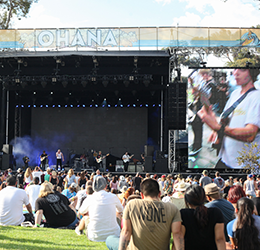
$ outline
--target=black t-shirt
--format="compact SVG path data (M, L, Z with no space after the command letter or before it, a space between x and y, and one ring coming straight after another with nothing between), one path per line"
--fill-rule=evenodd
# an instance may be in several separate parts
M139 177L134 177L133 180L133 187L136 189L134 190L139 190L140 192L140 186L142 179L138 176Z
M75 213L69 206L69 202L68 198L61 194L56 192L55 194L49 194L45 197L37 199L35 205L35 211L42 210L47 222L49 226L54 228L61 227L65 227L72 223L75 219L76 217Z
M16 177L17 179L17 185L22 184L23 184L24 180L24 172L20 173L18 173Z
M205 228L200 228L194 215L194 209L184 209L180 210L182 219L182 223L185 227L186 230L184 240L185 238L185 250L197 250L195 249L202 250L217 250L216 244L215 241L215 234L214 229L216 224L219 223L224 223L223 215L222 215L221 211L217 208L209 208L207 209L208 217L208 224Z

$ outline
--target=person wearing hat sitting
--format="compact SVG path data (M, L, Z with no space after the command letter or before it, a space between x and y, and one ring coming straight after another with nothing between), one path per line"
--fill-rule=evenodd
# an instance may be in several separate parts
M84 216L80 222L79 226L75 230L77 234L83 234L83 230L86 229L86 233L89 240L98 242L103 241L110 235L114 235L119 237L120 233L120 227L117 221L117 215L122 214L123 208L118 197L114 194L105 191L107 187L107 183L105 179L101 176L97 176L93 181L93 186L94 193L86 198L80 208L79 213Z
M208 176L208 172L207 170L203 170L202 175L203 175L200 179L199 181L199 185L203 187L204 188L207 184L212 183L212 179Z
M215 183L211 183L207 185L204 188L207 200L209 201L206 205L205 203L205 207L209 208L216 207L220 209L223 215L224 219L224 227L226 240L228 243L229 239L227 232L226 227L226 226L233 218L235 211L234 207L233 206L230 202L225 199L222 199L220 193L220 188Z

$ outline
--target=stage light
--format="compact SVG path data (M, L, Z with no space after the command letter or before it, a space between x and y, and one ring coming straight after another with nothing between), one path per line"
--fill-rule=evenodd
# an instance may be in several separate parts
M28 108L32 107L30 106L32 105L28 105Z
M69 106L66 104L65 107L66 108Z
M36 105L33 105L34 108L36 108Z
M15 79L15 83L18 84L20 83L20 78L16 77Z
M140 107L142 107L142 104L140 104Z
M47 108L50 106L46 105L44 106Z
M161 104L157 105L160 107L161 107Z
M83 108L85 108L85 105L82 105Z
M109 109L111 106L109 103L108 105Z
M44 107L42 106L44 105L40 105L40 108Z
M129 103L127 106L128 107L130 107Z
M153 108L154 107L157 105L153 104Z
M59 109L61 106L62 105L58 105Z
M135 103L134 105L133 103L133 107L136 107Z
M120 107L122 108L123 106L121 103Z
M90 105L91 109L93 105Z
M51 106L54 108L55 106L56 105Z
M18 106L20 105L16 105L16 108L20 107Z
M78 109L80 106L81 105L77 105Z
M32 93L35 95L38 93L34 92Z
M98 106L96 103L95 105L96 109Z
M117 105L116 103L115 107L119 106Z
M70 105L70 107L73 107L73 105Z
M148 107L148 104L144 105L147 107Z
M24 105L21 105L22 108L24 108Z
M49 93L52 95L53 95L53 92Z
M132 75L130 75L129 78L130 81L134 81L134 76Z

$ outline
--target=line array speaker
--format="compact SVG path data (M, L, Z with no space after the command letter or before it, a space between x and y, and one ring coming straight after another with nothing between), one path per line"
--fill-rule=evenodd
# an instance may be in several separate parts
M186 83L178 82L173 82L175 83L170 83L168 89L168 128L172 130L174 130L185 129L186 125L186 91L187 85Z

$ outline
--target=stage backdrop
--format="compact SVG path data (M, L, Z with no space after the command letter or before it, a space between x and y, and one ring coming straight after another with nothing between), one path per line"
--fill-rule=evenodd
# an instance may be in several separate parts
M103 154L111 153L116 156L121 157L126 150L135 155L135 158L139 159L142 152L147 141L147 115L148 113L146 108L34 108L32 111L32 137L42 145L42 150L46 150L50 156L50 160L54 162L56 149L60 148L67 158L71 151L80 154L89 149L102 150Z

